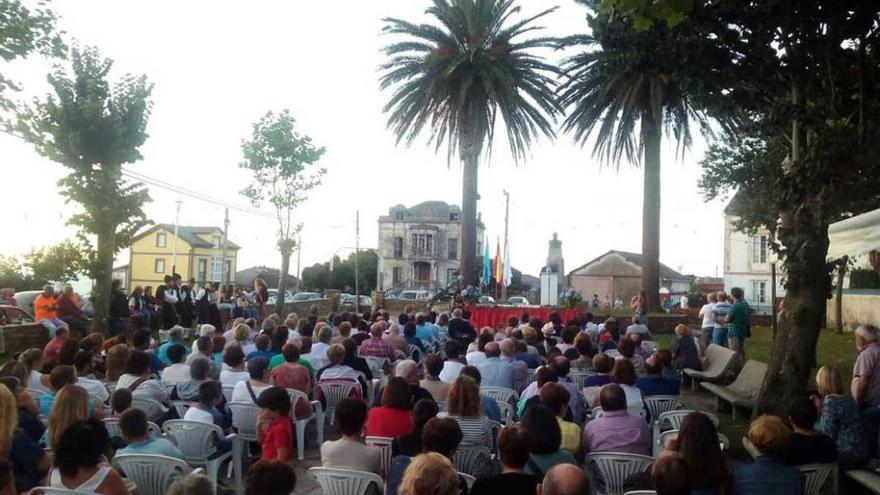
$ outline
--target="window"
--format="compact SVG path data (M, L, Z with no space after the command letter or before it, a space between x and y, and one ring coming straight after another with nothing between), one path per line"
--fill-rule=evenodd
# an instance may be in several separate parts
M447 238L447 254L448 254L447 258L450 260L454 260L458 259L458 238Z
M414 254L421 255L433 255L434 246L433 241L433 234L412 234L411 238L412 242L412 250Z
M218 256L211 257L211 275L210 282L217 282L221 281L222 277L222 257Z
M217 249L221 248L222 241L222 237L218 235L214 235L212 238L212 245L214 249Z
M157 273L164 274L165 272L165 259L163 258L156 258L154 261L154 272Z
M451 212L449 215L449 220L453 222L458 221L459 219L459 213L455 212Z
M403 258L403 248L404 250L403 241L403 237L395 237L393 240L393 258Z
M767 302L767 281L760 281L754 280L756 281L752 281L752 291L751 298L752 302L763 304Z
M755 264L767 264L768 238L766 235L760 235L752 237L752 262Z
M395 285L401 283L402 279L402 268L398 266L394 266L392 270L392 284Z
M167 234L165 233L157 233L156 238L156 247L164 248L167 244Z
M404 220L404 212L402 211L396 211L394 215L396 220Z
M199 258L198 261L197 277L199 284L203 286L207 280L207 258Z

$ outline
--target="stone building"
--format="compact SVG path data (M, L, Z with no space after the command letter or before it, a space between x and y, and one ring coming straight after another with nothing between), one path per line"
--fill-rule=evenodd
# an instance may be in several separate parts
M378 290L424 289L433 290L444 288L457 279L460 265L461 249L461 210L459 206L439 201L427 201L408 208L400 204L390 208L388 215L379 218L378 259ZM477 246L475 256L482 252L484 226L478 217L477 226Z
M581 293L585 300L591 300L595 294L599 296L600 301L614 301L619 295L628 306L630 298L639 294L642 286L642 254L612 250L573 270L568 275L568 283L570 287ZM689 292L690 280L685 276L660 262L660 276L661 294L665 288L667 294L678 295Z

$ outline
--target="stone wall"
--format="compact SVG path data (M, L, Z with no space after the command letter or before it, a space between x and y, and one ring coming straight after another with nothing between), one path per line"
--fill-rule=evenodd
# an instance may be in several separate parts
M852 331L861 324L879 325L880 321L880 290L845 290L843 295L842 312L843 326L845 331ZM833 296L826 302L827 328L836 328L837 323L836 312L836 300Z
M42 349L49 341L48 331L41 324L24 324L22 325L6 325L1 328L3 345L3 352L11 356L32 347Z

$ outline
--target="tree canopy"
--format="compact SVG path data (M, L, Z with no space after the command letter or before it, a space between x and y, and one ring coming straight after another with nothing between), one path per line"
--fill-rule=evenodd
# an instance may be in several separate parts
M355 286L355 253L351 253L346 259L342 260L338 256L334 256L333 272L331 277L329 261L312 265L303 269L302 274L302 285L304 289L313 290L336 289L353 291ZM371 290L376 289L378 260L375 250L361 250L358 254L358 281L361 294L369 294Z

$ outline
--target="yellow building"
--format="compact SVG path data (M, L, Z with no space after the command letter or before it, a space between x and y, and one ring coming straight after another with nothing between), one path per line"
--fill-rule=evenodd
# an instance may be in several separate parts
M234 280L237 267L237 254L240 246L227 239L226 245L225 268L223 253L223 229L215 227L178 226L178 239L174 238L174 226L170 224L158 224L134 237L129 249L130 257L124 279L129 290L136 286L156 286L163 282L164 276L177 272L186 280L194 278L199 286L203 286L206 282L225 282Z

